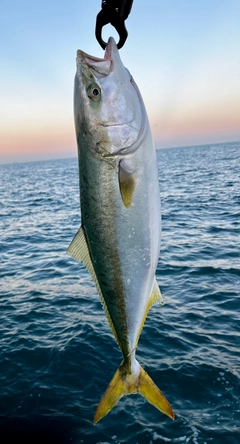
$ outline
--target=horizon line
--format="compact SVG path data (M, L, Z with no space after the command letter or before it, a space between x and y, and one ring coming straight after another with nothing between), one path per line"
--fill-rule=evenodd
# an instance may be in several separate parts
M13 160L1 161L4 159L0 157L0 166L4 165L8 165L24 163L46 162L51 161L60 160L77 159L78 157L77 153L76 151L76 155L66 155L66 156L63 154L70 154L66 152L62 152L60 153L64 156L63 157L59 157L57 156L52 153L49 155L53 157L38 159L26 160L22 159L18 160ZM179 149L199 147L203 147L215 145L220 145L229 144L240 143L240 140L235 140L233 141L217 142L213 142L201 144L181 145L181 146L159 147L157 147L157 143L155 143L156 151L162 150L175 149ZM25 155L28 156L30 155Z

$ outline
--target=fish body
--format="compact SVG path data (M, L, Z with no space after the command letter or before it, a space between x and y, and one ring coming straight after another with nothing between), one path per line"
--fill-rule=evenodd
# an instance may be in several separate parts
M160 247L161 219L158 174L155 150L146 112L139 90L128 70L123 66L114 39L110 37L103 60L93 57L79 50L77 54L77 71L75 79L74 102L75 125L78 148L80 182L81 226L69 247L68 254L83 262L92 275L112 330L123 355L123 361L111 382L96 411L94 422L98 421L109 412L123 395L131 393L141 393L154 405L169 416L174 417L171 407L166 399L140 365L135 357L138 340L150 306L161 297L155 276Z

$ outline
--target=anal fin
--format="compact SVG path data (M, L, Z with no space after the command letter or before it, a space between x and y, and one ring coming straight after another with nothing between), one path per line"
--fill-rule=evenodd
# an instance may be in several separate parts
M148 303L147 312L151 307L152 305L159 301L161 305L164 305L164 301L159 287L157 283L156 278L154 280L153 289Z
M148 301L148 303L145 312L138 334L136 342L134 349L137 347L138 341L142 331L148 312L152 305L159 301L160 301L161 305L164 305L163 299L161 294L160 289L157 283L156 278L154 278L153 289L152 287L152 292Z

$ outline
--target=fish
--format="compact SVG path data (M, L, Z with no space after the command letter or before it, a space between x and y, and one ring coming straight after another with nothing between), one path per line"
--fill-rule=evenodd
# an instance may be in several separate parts
M78 147L79 181L80 189L81 225L68 248L67 254L83 263L92 276L113 334L123 355L123 359L98 405L94 417L94 424L101 420L117 403L125 395L139 393L164 414L174 419L174 413L168 401L139 363L135 357L139 338L149 310L153 303L161 300L161 294L155 276L160 250L161 226L161 209L158 172L155 149L147 115L141 94L132 76L122 63L115 40L110 36L102 59L87 54L82 50L77 50L77 67L74 90L74 112L76 136Z

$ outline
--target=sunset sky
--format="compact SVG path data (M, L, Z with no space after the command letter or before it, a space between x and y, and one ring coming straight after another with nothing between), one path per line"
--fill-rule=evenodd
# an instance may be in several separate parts
M126 24L129 34L128 40L120 53L123 62L132 74L143 96L157 148L186 146L240 140L240 0L134 0L132 10ZM101 0L51 0L0 0L0 98L1 102L0 135L0 163L6 162L76 156L77 152L73 120L73 80L75 73L76 50L81 49L98 57L103 57L103 51L95 39L95 18L101 7ZM103 36L106 41L111 34L117 39L116 31L109 25L104 28Z

